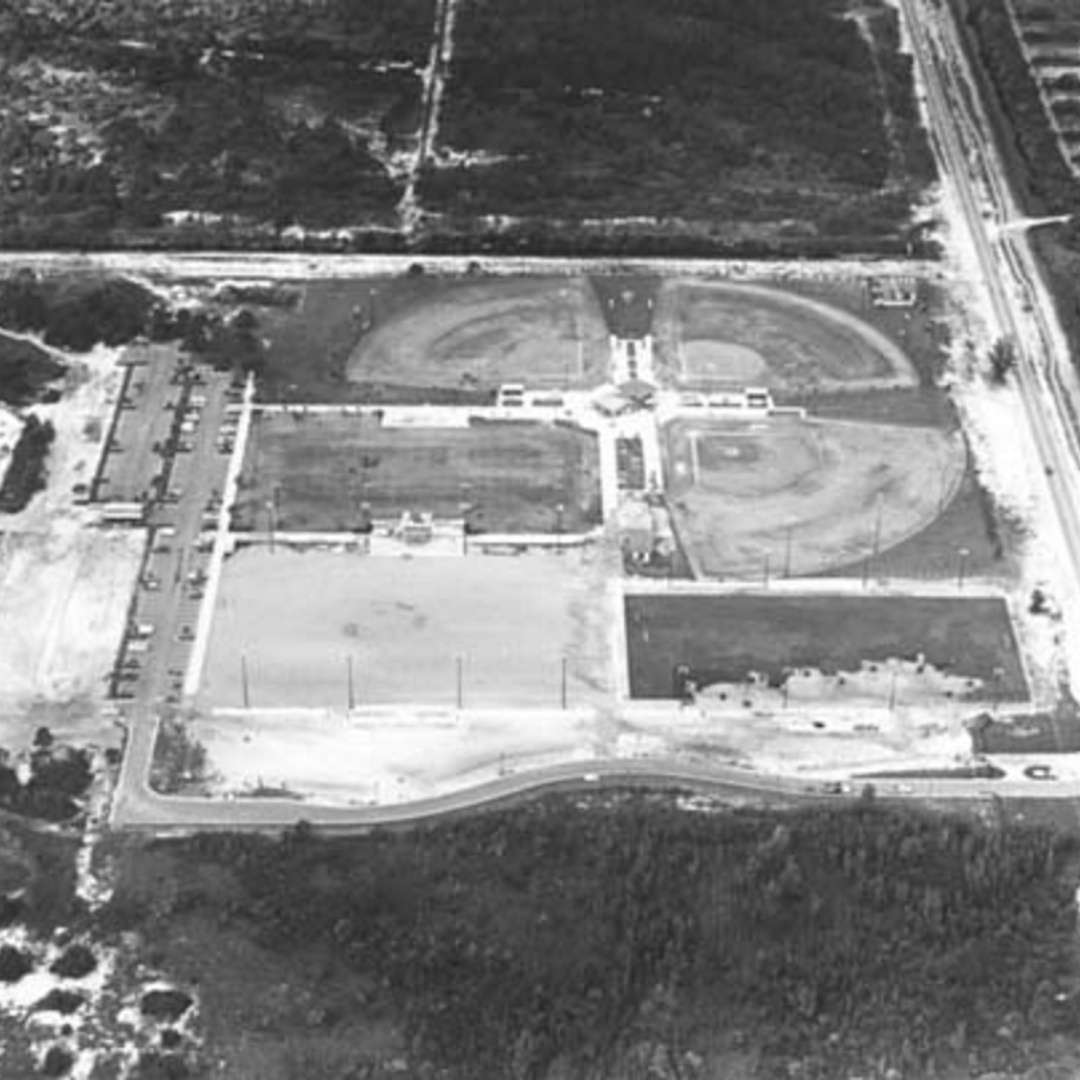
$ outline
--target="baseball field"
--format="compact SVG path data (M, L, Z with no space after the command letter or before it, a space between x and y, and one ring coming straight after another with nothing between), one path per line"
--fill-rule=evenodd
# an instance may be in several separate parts
M653 326L657 371L674 386L704 390L740 389L748 385L767 387L779 395L824 391L880 389L917 386L919 379L909 359L889 338L842 309L808 297L758 285L670 280L663 282L657 296Z
M273 412L259 417L249 442L241 497L233 516L237 528L266 530L272 502L276 501L276 527L288 531L339 531L360 527L364 503L373 517L397 517L405 511L431 512L437 517L460 518L466 503L471 527L488 532L580 532L600 523L601 507L596 437L590 433L570 426L540 423L475 421L465 427L395 428L384 426L374 417L331 413L299 416Z
M535 387L575 388L599 385L604 379L608 358L607 329L596 293L585 278L501 278L447 282L437 291L397 309L374 324L355 346L346 365L346 378L353 383L391 384L472 390L497 388L503 382L524 381Z
M589 548L556 555L382 558L280 548L243 548L226 562L199 697L201 706L238 708L245 703L243 680L247 677L247 703L258 708L346 706L351 662L355 705L414 703L436 706L540 706L559 708L565 659L567 704L586 705L611 694L607 577L596 553Z
M803 576L872 557L924 528L937 517L963 479L967 456L961 442L939 429L780 417L746 421L691 418L671 420L663 429L667 496L675 527L696 575L714 577Z

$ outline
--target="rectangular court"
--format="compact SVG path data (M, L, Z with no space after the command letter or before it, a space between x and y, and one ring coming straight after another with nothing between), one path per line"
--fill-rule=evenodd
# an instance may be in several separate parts
M354 705L417 704L446 707L535 706L559 708L565 679L567 705L584 705L611 695L610 622L606 575L594 550L507 556L385 558L312 550L300 551L278 546L272 554L266 547L242 548L225 563L198 700L203 707L344 707Z
M826 673L858 671L862 662L883 663L891 659L914 661L921 657L933 668L982 684L971 689L988 700L1028 700L1028 689L1009 613L1004 600L993 598L732 595L728 596L635 596L626 598L627 641L631 697L638 698L673 698L675 667L685 663L700 687L712 682L741 683L755 672L778 687L789 669L817 669Z
M563 425L527 422L473 422L466 427L384 428L375 417L328 414L297 416L274 412L257 417L244 466L244 483L234 515L235 528L268 529L272 500L278 529L293 531L339 531L359 528L365 512L375 517L397 517L407 511L432 513L438 518L460 518L467 504L469 524L484 532L582 532L600 523L602 511L597 440L593 433Z

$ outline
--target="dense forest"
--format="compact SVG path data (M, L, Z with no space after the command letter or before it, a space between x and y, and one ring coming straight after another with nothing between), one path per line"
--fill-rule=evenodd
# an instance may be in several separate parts
M749 5L738 0L596 0L586 5L567 0L537 6L525 0L501 0L463 5L459 17L441 139L453 149L494 155L483 165L440 166L426 177L424 193L434 206L459 213L503 213L565 216L678 216L755 223L798 222L806 233L881 235L895 232L906 216L907 201L877 201L888 173L890 149L881 114L885 97L899 117L915 115L909 71L890 61L885 87L880 84L872 52L840 0L769 0ZM925 177L925 153L914 165L913 185Z
M59 390L49 385L65 375L66 367L55 356L32 341L4 334L0 329L0 401L10 406L19 408L39 402L50 402L59 398Z
M29 8L16 0L0 1L0 235L8 244L33 247L51 243L92 246L141 230L180 230L172 241L182 243L185 230L167 217L174 212L193 215L192 231L222 233L213 223L223 217L279 229L294 223L317 228L381 220L396 204L401 188L371 149L375 141L392 150L415 135L421 87L415 67L426 59L433 19L433 0L258 4L240 10L199 1L169 5L149 18L142 3L100 5L81 0Z
M885 810L868 794L847 809L689 813L666 797L626 795L587 805L568 796L412 832L323 840L301 825L279 841L253 836L208 835L152 849L145 858L173 860L166 902L144 871L123 882L104 918L113 928L139 927L166 952L173 926L188 941L196 924L217 925L288 964L317 964L321 998L305 992L301 1027L274 1031L304 1067L271 1074L317 1080L364 1074L358 1049L351 1060L331 1034L352 1015L340 1007L346 985L372 987L406 1027L411 1075L480 1080L646 1076L639 1059L667 1061L653 1076L728 1075L737 1057L746 1076L822 1078L856 1075L931 1077L946 1069L1023 1069L1044 1059L1046 1041L1080 1021L1073 947L1075 846L1052 832ZM246 1040L238 1017L252 1014L202 978L209 1039ZM205 973L190 949L178 941L189 971Z
M49 345L79 352L88 350L100 342L112 346L127 343L146 330L159 303L150 291L129 279L88 274L40 277L29 269L0 279L0 326L11 330L40 332Z

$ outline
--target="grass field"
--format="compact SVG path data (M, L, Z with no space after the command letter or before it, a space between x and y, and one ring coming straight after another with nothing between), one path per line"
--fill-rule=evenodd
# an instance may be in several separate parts
M347 364L347 379L360 384L394 384L471 391L496 389L502 382L521 381L533 386L570 387L594 386L603 381L608 357L607 329L597 296L586 279L512 278L445 282L439 292L380 319L360 339Z
M775 419L756 422L683 419L670 422L664 429L666 484L676 530L691 563L701 575L721 577L763 576L767 559L771 574L807 575L854 562L886 550L929 525L948 502L965 473L966 457L962 444L938 430L914 427Z
M457 661L462 658L462 694L466 705L559 705L562 658L567 657L568 694L576 704L610 692L605 574L596 554L587 550L548 555L397 559L279 550L243 549L226 563L199 699L203 705L235 707L242 705L241 656L246 657L252 707L345 706L348 658L353 658L357 704L416 703L453 707L456 699Z
M900 348L893 341L849 313L820 301L770 288L741 284L670 281L663 283L656 302L654 328L658 373L675 386L706 390L761 385L783 394L806 394L816 391L907 387L918 385L918 375Z
M631 696L637 698L671 698L675 665L688 664L699 684L744 681L752 671L766 676L774 686L782 683L784 668L815 668L827 673L858 670L862 663L899 659L915 661L921 654L929 664L949 674L985 681L999 701L1025 700L1027 687L1007 609L1002 600L894 597L654 596L626 598L627 638Z
M233 518L238 528L267 528L269 502L277 492L277 525L281 530L334 531L359 527L364 502L374 517L395 517L408 510L433 512L437 517L461 518L463 501L470 504L469 523L478 530L501 532L577 532L598 524L602 520L596 436L570 427L532 423L474 423L468 428L389 429L369 417L322 415L299 418L275 413L257 418L244 467L245 485Z

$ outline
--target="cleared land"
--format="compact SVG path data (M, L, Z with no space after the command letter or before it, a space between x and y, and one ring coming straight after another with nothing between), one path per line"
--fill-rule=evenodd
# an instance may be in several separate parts
M923 659L944 673L982 681L999 700L1026 700L1026 684L1006 604L998 599L737 596L699 597L628 597L626 601L627 637L631 696L638 698L671 698L675 665L688 664L699 685L742 682L754 671L779 686L787 668L808 668L830 673L859 670L863 663Z
M277 525L282 530L333 531L358 528L363 520L362 504L367 503L373 517L395 517L406 511L427 511L439 517L461 518L463 503L468 503L470 527L495 532L554 532L560 527L569 533L589 528L600 522L600 493L596 439L591 433L565 426L523 422L473 422L468 428L387 428L370 416L268 414L257 418L244 469L245 486L234 518L239 528L267 528L269 519L267 504L277 492Z
M128 605L141 560L145 534L140 530L108 531L84 530L72 536L58 536L48 539L21 533L0 537L0 716L20 717L12 722L26 724L22 711L36 700L62 703L82 700L88 714L105 693L105 680L116 657L126 620ZM85 729L80 732L77 718L73 717L73 733L85 737ZM6 746L22 740L7 739ZM65 728L63 719L55 726Z
M242 706L241 657L246 657L249 679L249 703L256 708L346 706L348 661L352 657L357 704L416 703L453 708L456 702L458 663L461 659L462 698L465 706L559 706L562 660L567 660L568 699L580 705L611 693L605 572L595 551L567 552L560 556L379 559L353 555L279 550L243 549L225 565L199 701L206 707Z
M936 429L780 418L755 421L701 420L672 420L663 429L666 487L675 526L688 558L697 573L717 577L805 575L858 561L886 550L929 525L939 515L965 476L966 454L961 442Z
M349 359L345 377L355 383L378 383L471 390L494 390L501 383L511 381L562 388L595 386L604 380L608 356L607 330L599 302L587 280L522 278L479 282L457 282L431 297L397 311L379 322L362 338Z
M806 395L815 391L880 389L917 386L919 377L903 352L884 335L847 312L815 300L769 288L740 284L667 281L659 289L654 322L657 371L676 386L705 390L765 386L778 393Z

